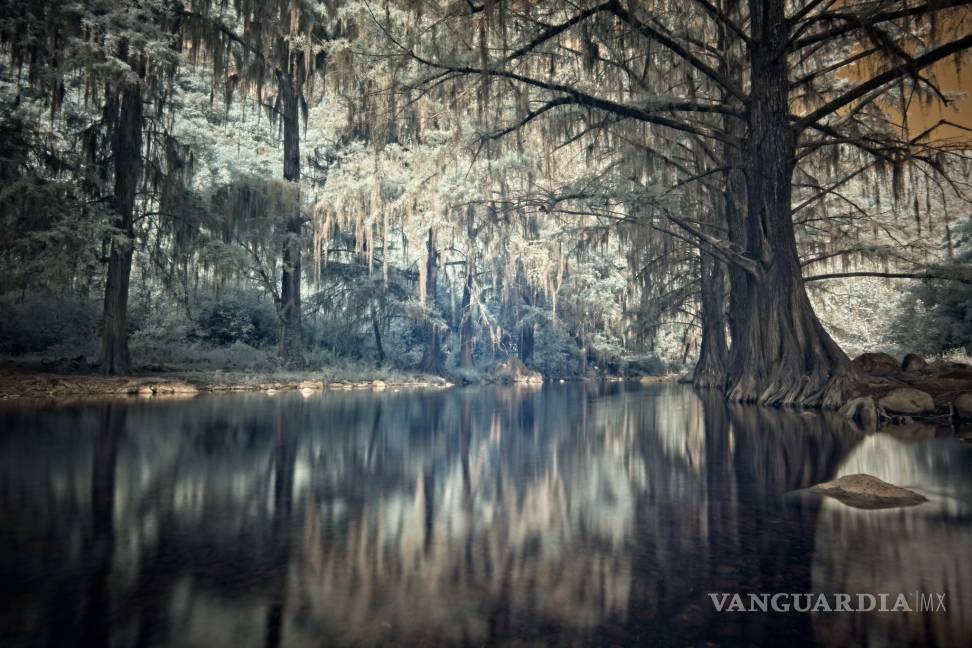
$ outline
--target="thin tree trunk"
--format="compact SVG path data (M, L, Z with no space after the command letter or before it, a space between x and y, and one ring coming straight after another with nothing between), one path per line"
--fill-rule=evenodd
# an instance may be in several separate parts
M475 270L475 261L471 254L466 263L466 274L462 297L460 315L461 321L459 329L460 343L460 367L471 369L475 367L474 352L475 343L473 318L471 308L471 300Z
M298 369L304 366L301 313L301 251L300 239L302 222L298 200L286 221L282 257L281 288L278 312L280 322L279 353L285 366ZM285 180L296 183L300 180L299 135L298 98L291 78L281 75L279 83L283 116L284 166L283 172Z
M579 375L582 377L586 376L588 367L588 360L589 350L585 338L585 336L580 332L575 339L579 349Z
M734 329L728 398L732 401L779 405L839 407L852 392L853 378L849 360L821 325L813 310L804 287L791 216L791 189L796 147L796 133L789 123L788 72L785 56L779 54L788 35L782 0L750 0L753 41L750 51L752 88L748 113L749 129L744 156L747 175L747 207L746 254L758 264L757 272L746 274L744 292L734 300Z
M137 186L141 171L143 104L140 88L136 85L126 87L122 93L112 144L115 167L113 205L115 211L104 298L100 366L105 374L127 374L132 370L127 335L127 310L130 278L134 248L134 208Z
M384 363L385 359L385 355L382 343L380 323L377 310L374 304L371 304L370 309L372 323L372 327L376 346L376 357L378 364Z
M425 347L420 364L420 370L426 373L435 374L444 374L444 360L441 347L439 328L437 324L430 320L425 324ZM428 231L427 245L426 278L425 295L434 309L437 284L438 262L438 253L436 249L434 230L430 227Z

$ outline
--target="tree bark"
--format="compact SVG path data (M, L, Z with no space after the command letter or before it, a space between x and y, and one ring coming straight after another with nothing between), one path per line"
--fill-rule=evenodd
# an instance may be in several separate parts
M438 325L430 319L425 325L425 347L419 368L423 372L431 374L443 374L445 369ZM434 309L437 284L438 262L438 253L436 249L434 230L430 227L428 231L426 270L425 278L426 282L425 290L426 298L430 303L430 308Z
M286 368L303 369L304 363L302 336L301 287L301 248L300 239L302 223L299 199L293 207L294 212L288 216L285 222L285 235L283 244L280 301L278 305L278 314L280 323L279 354ZM298 98L292 79L281 74L278 85L281 96L281 106L283 117L284 160L283 173L285 180L295 183L299 182L300 176Z
M113 197L114 219L104 298L100 364L101 370L107 374L127 374L132 370L127 335L127 313L129 286L134 248L134 208L137 186L141 171L143 104L140 86L126 86L122 92L112 142L115 169Z
M838 407L852 394L854 378L848 359L820 323L813 310L804 286L791 216L791 190L797 140L796 131L789 123L788 70L782 45L788 37L783 0L749 0L753 39L750 51L752 87L748 115L749 130L744 151L747 193L746 255L757 262L757 271L745 275L744 293L733 300L734 325L728 396L729 401L779 405Z
M701 312L702 336L698 360L693 374L693 384L699 389L722 389L725 385L729 352L726 337L725 314L726 293L725 286L725 267L720 261L704 251L700 251L701 292Z

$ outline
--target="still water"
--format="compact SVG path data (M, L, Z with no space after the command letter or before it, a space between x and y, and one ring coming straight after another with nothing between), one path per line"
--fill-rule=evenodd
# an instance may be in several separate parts
M863 435L830 416L732 406L677 385L616 384L402 392L204 396L178 402L136 401L0 410L0 646L82 646L557 645L939 645L972 646L972 447L954 438L902 439L887 434ZM707 593L916 592L945 593L947 613L717 613ZM913 508L868 511L785 493L858 471L922 491L931 501Z

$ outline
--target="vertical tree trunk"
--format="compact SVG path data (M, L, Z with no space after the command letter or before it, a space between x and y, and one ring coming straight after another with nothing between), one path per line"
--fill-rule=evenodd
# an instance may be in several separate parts
M521 326L519 334L519 357L525 366L529 366L532 362L534 349L534 328L532 324Z
M134 248L134 208L137 186L141 171L143 101L140 88L136 85L126 87L122 92L112 143L112 150L114 158L114 188L113 195L114 219L104 298L100 366L103 372L109 374L126 374L132 371L127 336L127 313L129 286Z
M850 394L853 381L849 361L817 319L804 288L791 215L791 187L796 148L796 133L789 123L789 80L785 55L779 54L788 36L783 0L750 0L753 41L750 51L752 88L748 114L749 128L744 155L747 179L746 255L757 262L757 271L746 274L745 294L734 300L734 319L739 330L734 332L730 369L729 400L776 405L839 406Z
M704 251L700 251L700 279L702 335L698 360L693 375L693 384L700 389L722 389L725 385L729 352L726 338L725 315L726 292L725 287L725 267L720 261Z
M301 290L301 244L300 239L302 223L299 198L285 222L285 235L282 252L281 290L278 312L280 322L279 353L285 367L298 369L304 366L302 335ZM284 161L283 173L285 180L297 183L300 177L298 97L291 78L281 74L279 81L283 119Z
M589 349L585 337L583 333L578 333L576 340L577 345L579 349L579 362L578 371L580 376L583 377L587 375Z
M698 358L693 375L693 385L701 389L722 389L725 385L728 362L728 346L726 338L726 285L724 264L700 246L698 250L699 258L701 339ZM726 216L725 197L721 195L710 195L710 209L703 220L702 227L709 235L719 236L717 226L725 226ZM701 146L695 145L693 151L697 168L701 170L707 166L707 156Z
M425 347L419 368L422 372L433 374L444 374L444 360L442 352L438 325L430 319L425 326ZM430 308L434 309L437 284L438 262L438 254L435 241L434 230L430 227L428 231L427 245L426 278L425 294L430 303Z
M384 363L385 359L385 354L383 348L381 334L381 328L377 310L374 304L371 304L370 311L372 323L372 327L376 346L376 360L379 365Z
M466 274L461 302L459 335L460 339L460 367L470 369L475 367L474 355L475 339L473 316L471 308L471 298L475 273L475 261L471 252L466 265Z

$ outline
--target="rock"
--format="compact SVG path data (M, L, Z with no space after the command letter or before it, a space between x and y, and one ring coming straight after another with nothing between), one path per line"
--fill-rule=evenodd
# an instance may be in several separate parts
M949 363L943 366L937 374L939 378L963 381L972 381L972 366L966 365L959 363Z
M142 385L137 389L137 394L141 396L151 396L154 392L151 386L147 385Z
M913 415L933 412L935 408L933 398L928 393L914 388L903 387L894 389L879 399L878 405L887 411L894 414Z
M376 390L384 390L387 386L385 382L380 380L374 380L372 383L372 388Z
M864 353L853 359L852 363L857 370L865 374L880 376L891 374L899 371L899 363L895 358L885 353Z
M904 358L901 366L902 370L909 372L922 372L928 369L928 363L924 357L913 353L909 353Z
M325 386L323 382L318 380L305 380L300 382L298 388L302 390L320 391L324 390Z
M953 412L955 417L961 420L972 420L972 392L964 392L959 394L953 402Z
M194 386L184 381L173 381L169 382L163 382L152 385L152 390L157 394L194 394L198 393L198 389Z
M845 504L856 508L877 509L916 505L927 501L926 497L911 490L890 484L870 475L864 474L855 474L841 477L833 481L819 484L809 489L810 492L818 493L832 497Z
M879 419L879 413L878 408L872 397L868 396L852 399L843 405L838 413L845 418L856 422L862 426L865 430L872 430L876 429Z

